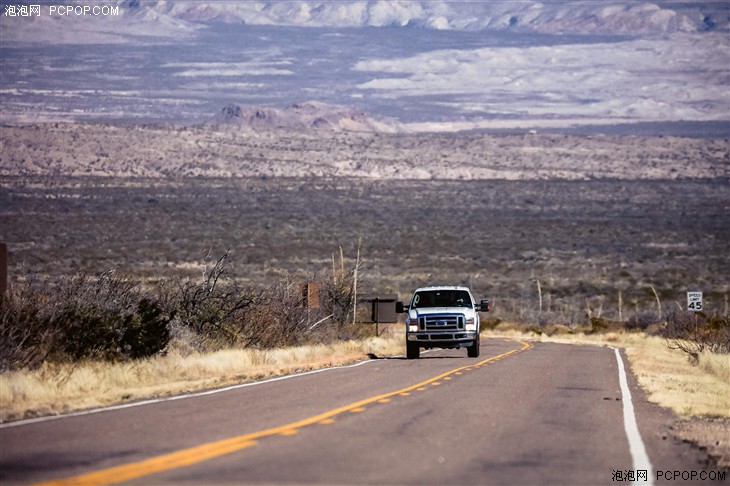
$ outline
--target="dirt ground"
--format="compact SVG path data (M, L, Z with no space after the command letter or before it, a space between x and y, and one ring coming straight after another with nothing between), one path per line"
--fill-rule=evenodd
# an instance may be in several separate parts
M724 418L693 418L679 421L674 425L674 433L677 438L683 441L691 443L706 453L716 462L718 467L725 468L730 468L730 419Z

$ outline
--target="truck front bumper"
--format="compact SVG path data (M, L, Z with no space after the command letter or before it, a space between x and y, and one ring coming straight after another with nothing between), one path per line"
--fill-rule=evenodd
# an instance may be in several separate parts
M413 332L407 332L407 341L416 341L425 345L431 345L435 347L441 345L445 346L463 344L465 345L473 343L478 337L477 331L466 331L458 330L460 331L446 332L429 332L425 331Z

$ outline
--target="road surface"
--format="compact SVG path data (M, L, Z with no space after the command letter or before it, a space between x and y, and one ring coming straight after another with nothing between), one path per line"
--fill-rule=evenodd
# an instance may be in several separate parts
M396 358L370 360L355 365L302 374L216 392L48 420L0 427L0 481L3 485L48 482L59 484L403 484L608 484L627 479L629 474L640 475L640 484L662 484L657 471L703 471L702 453L670 437L671 415L644 400L641 393L618 351L609 347L545 343L494 338L482 340L482 355L476 359L466 358L466 350L439 350L421 354L419 361Z

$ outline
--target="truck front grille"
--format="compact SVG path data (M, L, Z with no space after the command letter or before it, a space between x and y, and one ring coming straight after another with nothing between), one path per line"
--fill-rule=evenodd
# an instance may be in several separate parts
M432 331L449 331L464 330L464 316L457 314L443 314L441 315L428 315L420 318L419 322L421 330Z

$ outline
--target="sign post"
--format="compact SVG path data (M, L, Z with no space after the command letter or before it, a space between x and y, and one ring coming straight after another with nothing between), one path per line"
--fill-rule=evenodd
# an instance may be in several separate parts
M691 292L687 291L687 310L694 312L699 312L703 310L703 292Z

